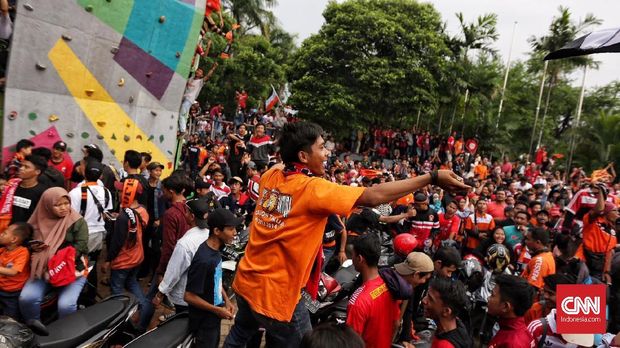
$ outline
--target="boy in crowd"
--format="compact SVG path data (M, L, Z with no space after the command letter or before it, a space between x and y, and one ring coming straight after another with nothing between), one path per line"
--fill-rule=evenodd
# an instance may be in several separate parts
M236 227L243 222L243 218L237 217L227 209L219 208L210 213L207 218L207 223L210 233L206 241L199 246L188 270L187 283L184 299L189 304L190 330L194 332L196 347L219 347L221 319L233 319L235 312L235 307L230 301L222 285L222 260L220 251L225 245L231 243L236 234Z
M488 300L488 314L498 318L500 330L496 334L489 343L489 348L529 348L534 346L534 341L531 335L528 331L524 320L524 316L527 311L532 305L534 297L534 289L529 285L525 279L516 276L504 274L500 274L495 279L495 286Z
M8 179L17 177L19 172L22 165L22 162L26 157L31 155L31 151L35 144L31 141L27 139L22 139L17 142L15 149L15 153L13 157L5 169L5 173Z
M463 312L467 302L467 297L464 285L459 281L455 281L442 277L437 277L431 281L428 292L422 301L424 308L425 316L434 320L437 324L437 330L432 344L432 348L467 348L473 346L473 342L465 326L457 316L458 313Z
M39 182L39 176L44 172L47 167L47 161L39 156L31 155L26 157L22 160L18 175L21 181L14 193L11 223L20 222L26 222L30 218L36 207L42 194L48 187Z
M526 279L530 284L539 290L542 290L544 284L543 279L546 276L555 273L555 260L553 254L549 250L547 246L549 245L549 232L543 228L535 228L526 233L526 237L525 241L527 248L531 253L532 257L522 274L522 277Z
M11 225L0 234L0 303L2 306L3 314L17 320L20 318L18 299L21 291L30 276L30 255L28 249L23 245L24 241L30 238L33 232L32 226L24 222L19 222Z

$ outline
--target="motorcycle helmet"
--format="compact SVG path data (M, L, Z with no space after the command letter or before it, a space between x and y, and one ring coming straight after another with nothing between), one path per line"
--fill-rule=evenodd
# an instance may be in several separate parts
M467 287L468 291L472 292L480 288L482 284L484 278L483 269L480 261L475 256L471 255L467 255L463 259L460 270L460 278Z
M411 234L407 233L403 233L396 236L393 241L394 249L395 253L399 256L405 258L411 252L417 248L418 244L417 238Z
M494 244L488 248L486 256L486 262L488 267L492 272L497 273L502 273L511 262L510 258L510 254L508 248L502 244Z

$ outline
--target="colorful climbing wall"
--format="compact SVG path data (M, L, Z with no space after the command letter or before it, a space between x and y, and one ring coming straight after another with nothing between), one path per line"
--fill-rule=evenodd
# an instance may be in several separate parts
M94 143L102 148L106 162L119 166L127 149L150 152L154 160L166 164L166 171L171 171L176 143L178 113L207 0L21 0L18 7L8 71L3 120L2 144L5 155L20 138L31 138L40 146L45 146L60 138L68 143L72 160L78 160L83 156L80 150L85 144Z

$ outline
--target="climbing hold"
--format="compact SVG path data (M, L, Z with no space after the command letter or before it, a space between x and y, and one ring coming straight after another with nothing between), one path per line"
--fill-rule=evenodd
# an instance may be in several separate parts
M85 139L86 139L90 136L88 132L82 132L81 135L82 138Z
M169 125L169 129L172 130L173 128L172 124L170 127Z
M74 152L73 151L73 150L70 146L68 149L67 147L67 152L70 153Z
M113 153L113 156L116 152L115 149L111 149L110 151L112 155Z
M72 37L66 34L64 34L61 36L63 40L67 41L71 41L72 39Z
M156 112L153 110L150 111L150 112L152 116L157 116L157 112Z
M105 0L110 3L112 1L110 0Z
M70 138L73 138L74 136L75 135L71 132L67 132L69 133L66 133L66 136Z
M132 96L129 97L129 102L130 104L133 103L134 99L134 97Z
M136 137L137 140L143 140L143 139L142 135L138 134Z
M118 86L122 87L122 85L123 87L125 83L125 79L124 78L120 78L119 83L118 81Z
M36 136L36 132L34 130L30 130L29 132L32 136Z
M59 117L57 115L53 114L51 115L50 115L48 119L50 123L51 122L54 122L59 120ZM36 117L36 114L35 115Z
M164 16L160 16L159 19L159 23L164 23L166 19L166 17Z
M175 118L175 116L173 113L170 118L173 119Z
M146 77L151 77L153 73L152 72L148 72L147 74L146 72Z
M86 91L85 89L85 93L89 96L92 96L95 91L92 89L88 89Z
M93 10L93 6L91 5L87 5L85 8L86 11L88 12L92 12Z
M119 48L117 47L112 47L111 52L112 54L116 54L119 50Z
M33 121L37 119L38 115L36 113L32 112L28 114L28 116L29 120Z
M27 10L29 11L33 11L34 10L33 6L28 3L26 3L22 6Z
M167 153L171 155L173 155L172 151L168 150L167 149Z
M130 123L126 123L126 127L129 128L131 127L131 124Z
M164 135L160 135L159 138L160 143L163 143L164 139Z
M154 138L154 136L152 135L150 135L147 140L150 141L152 141Z
M8 119L11 120L11 121L16 119L18 114L16 111L11 111L8 116Z
M123 138L125 142L131 141L130 140L131 138L127 135L126 134Z
M168 169L171 169L173 165L173 163L171 162L167 162L167 165Z
M176 57L179 58L181 57L181 53L177 51L176 53Z
M99 121L95 123L100 127L104 127L106 124L106 122L104 121Z
M40 63L37 63L36 66L37 70L46 70L47 68L46 66Z
M100 134L97 134L96 138L97 136L97 139L99 139L101 140L105 138Z
M114 133L113 133L111 137L112 140L117 140L117 138Z

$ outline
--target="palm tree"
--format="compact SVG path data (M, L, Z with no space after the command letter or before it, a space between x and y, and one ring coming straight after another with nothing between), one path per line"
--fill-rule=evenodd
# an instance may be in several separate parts
M269 38L270 29L277 24L276 18L272 12L269 9L277 5L277 0L224 0L224 6L230 10L236 22L241 25L242 34L244 34L254 29L258 29L263 36Z
M576 162L582 163L586 169L591 170L603 167L610 162L620 163L620 115L611 115L604 111L601 111L596 118L584 123L575 130L581 140L577 147L575 154L575 158Z
M497 14L491 13L478 16L475 22L470 23L466 23L464 19L463 13L460 12L455 15L458 18L461 30L461 36L456 38L456 39L461 49L460 55L463 60L468 61L468 54L470 50L478 50L484 53L495 55L497 54L497 50L492 46L499 37L496 29L497 21Z

